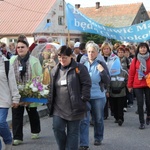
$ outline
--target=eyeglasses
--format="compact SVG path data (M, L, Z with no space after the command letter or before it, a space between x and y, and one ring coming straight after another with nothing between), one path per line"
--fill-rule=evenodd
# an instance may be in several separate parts
M17 49L21 49L20 48L22 49L26 47L24 46L18 46Z

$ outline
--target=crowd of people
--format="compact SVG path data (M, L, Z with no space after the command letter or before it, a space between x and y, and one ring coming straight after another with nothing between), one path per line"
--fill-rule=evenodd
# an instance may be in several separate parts
M86 43L71 40L65 45L63 45L58 49L49 43L53 42L51 38L40 37L30 47L27 39L23 34L18 37L17 43L10 43L8 47L5 43L0 43L0 68L1 83L8 86L2 89L6 90L0 94L0 116L4 116L0 120L0 134L6 146L6 150L12 149L12 145L18 145L23 143L23 118L24 108L28 112L31 129L31 138L36 139L40 137L41 126L37 108L41 104L35 103L29 103L25 105L19 103L21 96L17 87L18 83L24 84L36 76L43 76L42 84L49 85L48 103L47 104L50 116L53 117L53 128L54 134L59 150L89 150L89 128L91 123L93 125L94 135L94 145L97 146L101 145L104 137L104 120L108 118L110 115L114 117L114 123L118 124L118 126L122 126L124 122L124 112L128 111L127 108L132 108L134 100L135 98L137 101L137 112L139 116L140 129L145 129L145 124L150 125L150 89L147 83L148 76L150 72L150 52L149 45L145 42L137 44L139 45L130 44L126 45L119 43L115 43L113 46L110 42L104 41L100 46L93 41L89 41ZM12 107L12 137L6 122L9 107ZM8 80L5 71L5 61L10 61L10 67L8 75ZM116 61L118 63L117 74L112 67ZM144 116L144 104L146 107L146 119Z

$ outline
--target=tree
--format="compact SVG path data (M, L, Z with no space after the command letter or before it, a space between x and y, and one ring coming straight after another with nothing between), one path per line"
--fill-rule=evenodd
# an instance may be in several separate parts
M83 33L82 36L83 42L85 42L85 43L89 41L93 41L98 44L102 44L106 39L106 37L96 34L87 33ZM122 43L114 39L109 39L109 41L113 44L117 42Z

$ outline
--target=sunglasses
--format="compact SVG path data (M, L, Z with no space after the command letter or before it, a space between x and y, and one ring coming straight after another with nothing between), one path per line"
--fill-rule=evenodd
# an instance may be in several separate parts
M22 49L26 47L24 46L18 46L17 49L21 49L20 48Z

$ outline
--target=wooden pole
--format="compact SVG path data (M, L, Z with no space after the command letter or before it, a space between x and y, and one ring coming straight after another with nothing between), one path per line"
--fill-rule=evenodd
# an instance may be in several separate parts
M70 48L70 31L68 29L68 45Z

